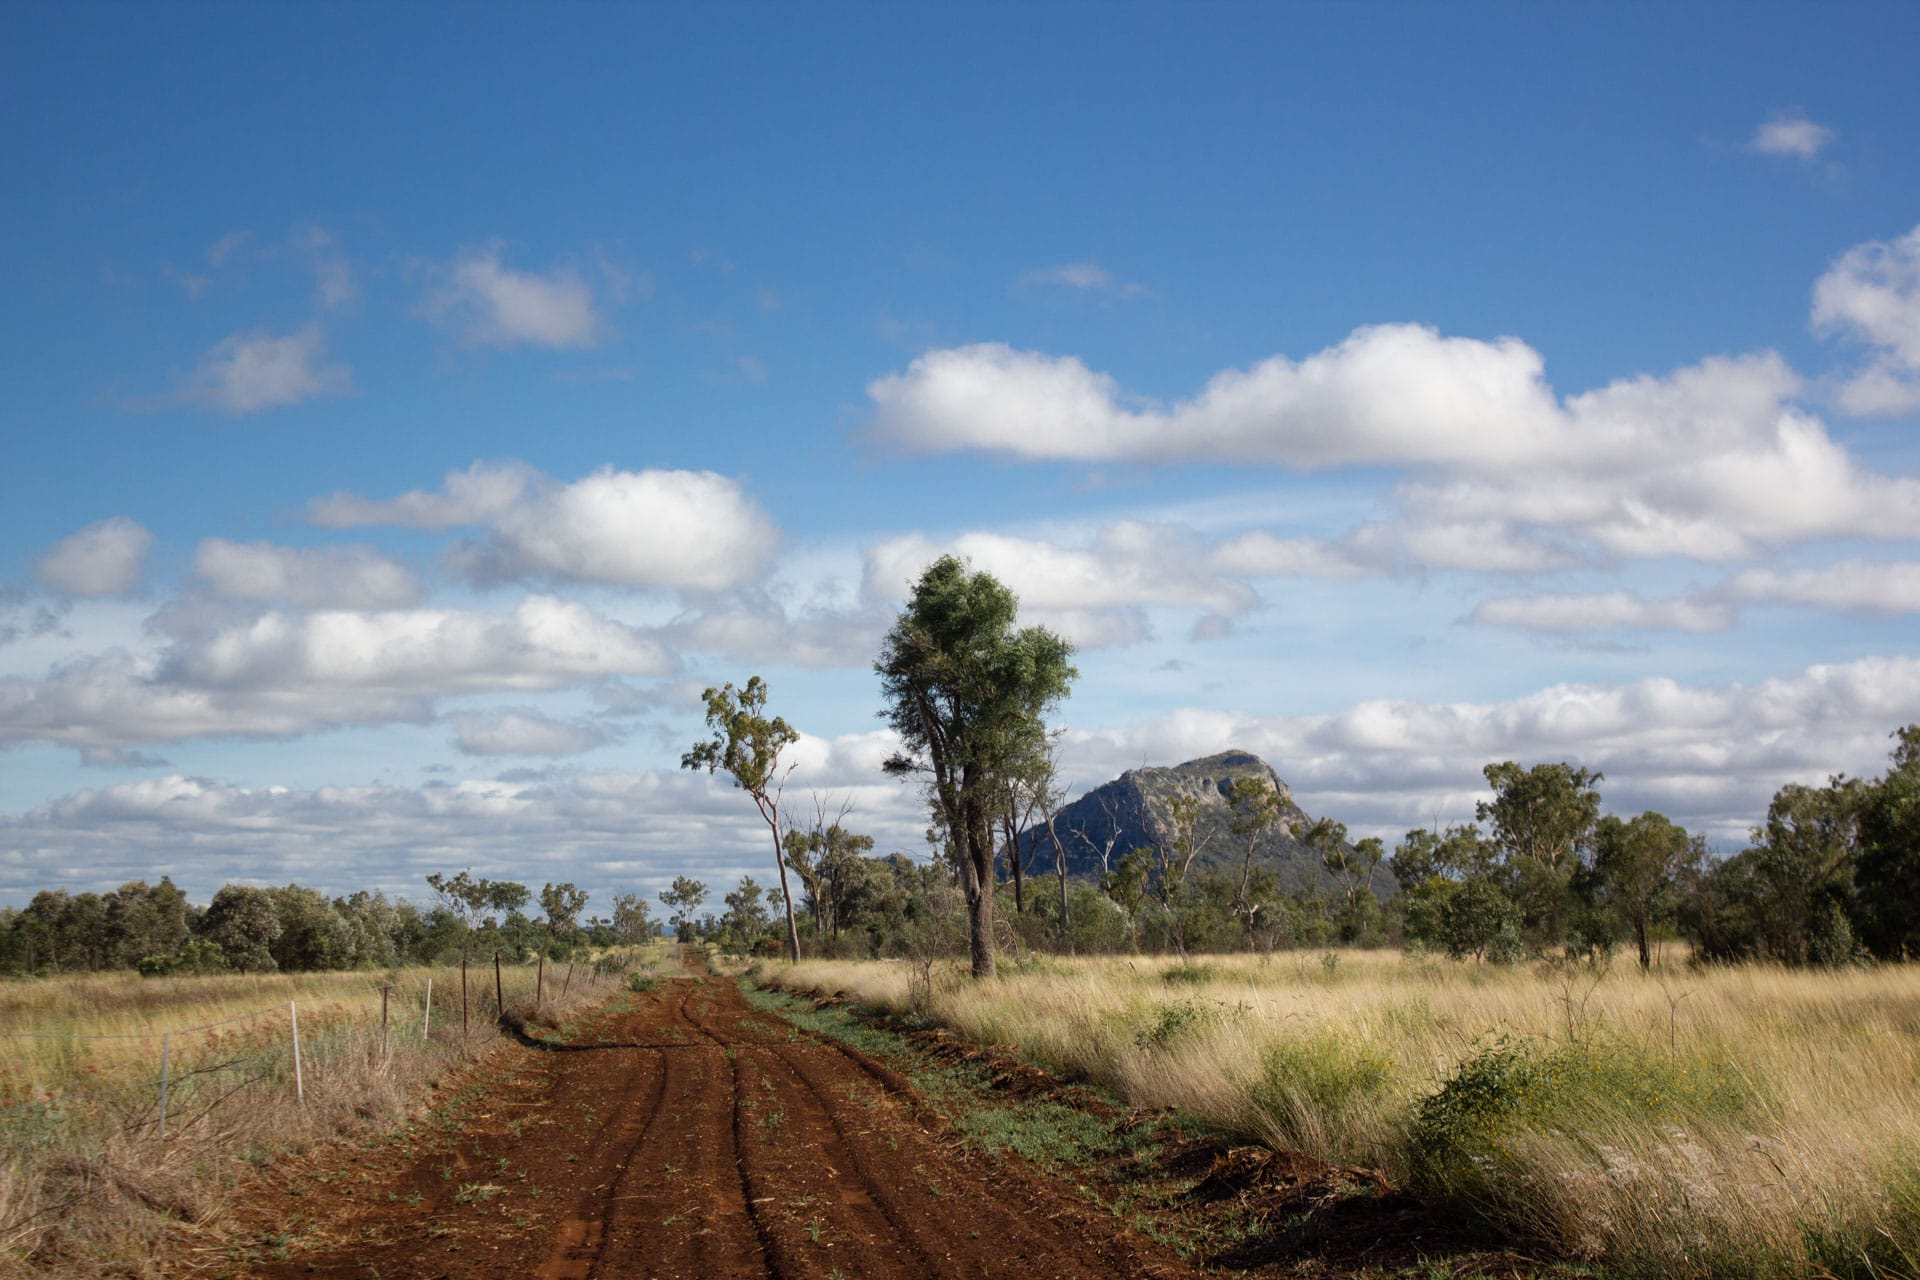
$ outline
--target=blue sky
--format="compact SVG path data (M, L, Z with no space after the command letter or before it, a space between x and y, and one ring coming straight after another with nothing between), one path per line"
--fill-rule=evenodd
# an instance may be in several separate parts
M1239 745L1265 754L1308 810L1379 835L1469 817L1486 760L1576 759L1605 771L1614 809L1658 808L1731 847L1781 783L1880 768L1893 728L1920 717L1920 458L1920 93L1914 6L1369 6L11 6L0 19L0 315L13 356L0 364L0 901L169 873L200 898L228 879L419 891L426 872L460 867L609 891L768 870L745 798L673 768L698 731L698 689L760 672L806 737L790 795L847 797L884 846L921 851L919 801L885 778L872 654L913 573L945 549L970 554L1082 647L1062 757L1076 784Z

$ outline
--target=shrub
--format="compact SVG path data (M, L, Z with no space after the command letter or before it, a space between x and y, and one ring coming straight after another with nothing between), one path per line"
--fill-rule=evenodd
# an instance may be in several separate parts
M1319 1155L1329 1151L1328 1134L1350 1130L1356 1112L1368 1108L1381 1096L1393 1078L1394 1064L1387 1055L1353 1037L1322 1029L1304 1037L1273 1042L1261 1054L1261 1074L1250 1088L1251 1099L1290 1144Z
M1575 1135L1605 1127L1609 1118L1630 1117L1636 1127L1673 1125L1740 1116L1750 1103L1743 1083L1726 1067L1709 1061L1659 1057L1638 1046L1604 1037L1551 1046L1532 1040L1501 1036L1479 1047L1436 1092L1417 1104L1409 1134L1409 1164L1416 1184L1428 1192L1490 1203L1496 1178L1518 1176L1510 1166L1520 1139L1529 1133Z

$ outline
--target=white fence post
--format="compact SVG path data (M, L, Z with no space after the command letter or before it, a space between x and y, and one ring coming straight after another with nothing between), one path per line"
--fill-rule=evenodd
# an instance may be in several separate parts
M430 1026L432 990L432 978L428 976L426 986L426 994L423 1012L422 1037L424 1041L428 1038Z
M297 1013L297 1003L290 1001L290 1009L292 1029L294 1062L296 1073L296 1095L299 1102L304 1103L304 1088Z

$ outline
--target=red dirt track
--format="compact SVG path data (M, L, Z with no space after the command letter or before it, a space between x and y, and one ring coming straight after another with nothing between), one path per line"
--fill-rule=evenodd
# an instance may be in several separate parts
M606 1277L716 1280L944 1277L1195 1277L1200 1273L1073 1192L1011 1160L999 1162L962 1147L890 1071L841 1046L813 1039L770 1015L756 1014L730 980L678 978L587 1022L571 1047L516 1050L515 1080L492 1088L445 1148L403 1156L389 1148L289 1194L285 1210L316 1219L288 1258L243 1273L278 1280L305 1277L587 1280Z

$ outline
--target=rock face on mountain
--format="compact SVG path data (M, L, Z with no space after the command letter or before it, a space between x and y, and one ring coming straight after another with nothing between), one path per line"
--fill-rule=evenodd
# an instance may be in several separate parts
M1274 870L1284 891L1327 890L1334 886L1319 857L1300 841L1313 820L1292 799L1289 789L1269 765L1251 752L1232 750L1170 767L1145 767L1129 771L1062 808L1054 823L1067 852L1069 874L1097 881L1129 851L1165 840L1167 801L1180 794L1198 798L1202 807L1198 828L1208 835L1192 870L1239 871L1245 848L1242 838L1232 834L1227 792L1236 779L1253 776L1270 782L1282 797L1282 815L1255 846L1255 864ZM1043 825L1023 832L1022 845L1030 850L1036 872L1043 875L1053 867L1053 851ZM1391 875L1375 874L1375 893L1390 893Z

